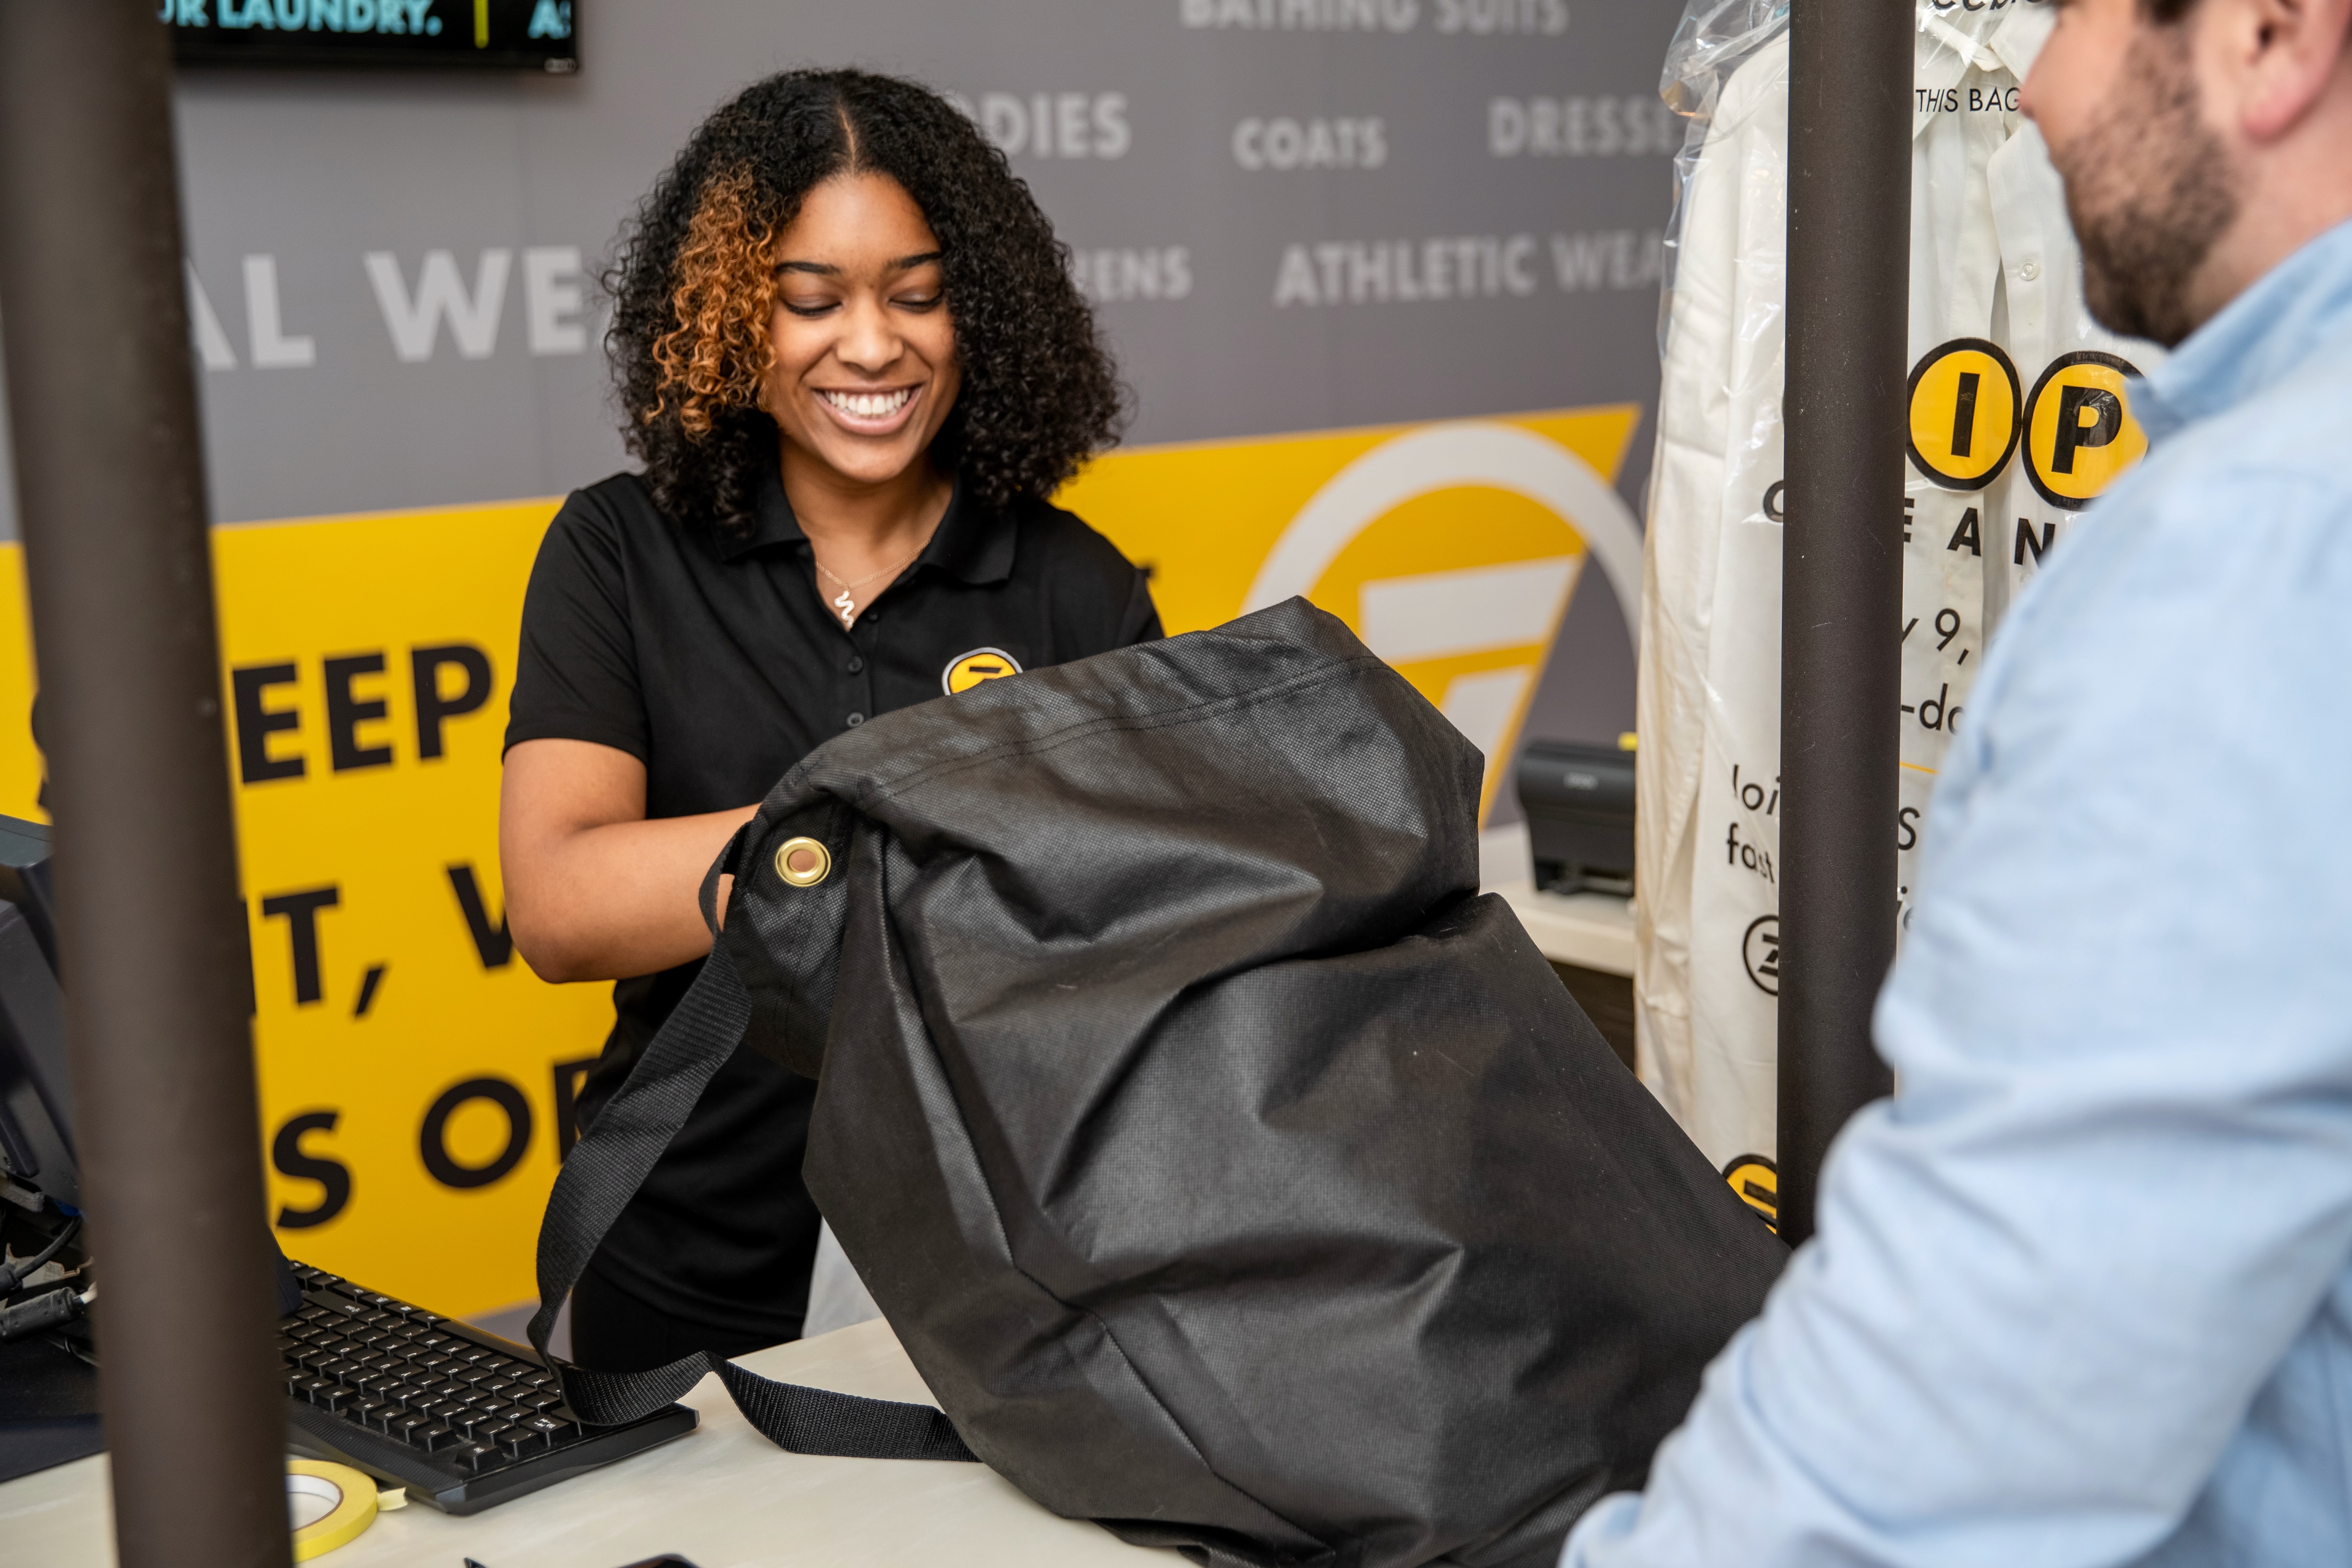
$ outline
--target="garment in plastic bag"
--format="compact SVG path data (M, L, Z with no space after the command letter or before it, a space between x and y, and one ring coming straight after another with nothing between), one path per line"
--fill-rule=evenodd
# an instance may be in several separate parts
M1664 384L1648 522L1638 702L1636 954L1637 1044L1643 1077L1726 1172L1769 1163L1776 1150L1781 474L1789 80L1786 5L1768 0L1704 0L1691 8L1670 49L1664 96L1688 118L1662 327ZM2153 345L2116 341L2087 317L2063 194L2038 135L2018 112L2018 88L2053 19L2042 0L1969 6L1921 0L1914 80L1908 453L1902 651L1898 891L1906 913L1932 784L1966 707L1989 628L2083 506L2143 448L2123 384L2161 358ZM1769 1184L1750 1194L1769 1212Z
M1684 1415L1706 1363L1760 1304L1783 1252L1600 1038L1500 899L1475 890L1480 758L1438 711L1330 616L1297 599L1226 626L1029 674L878 718L818 749L779 784L719 864L737 879L726 921L699 980L565 1162L541 1236L541 1291L561 1296L720 1060L740 1042L819 1078L804 1174L843 1246L946 1414L786 1387L699 1356L646 1374L565 1373L567 1397L592 1420L625 1417L719 1371L756 1426L800 1451L982 1459L1049 1509L1217 1563L1547 1565L1586 1505L1643 1479L1653 1447Z

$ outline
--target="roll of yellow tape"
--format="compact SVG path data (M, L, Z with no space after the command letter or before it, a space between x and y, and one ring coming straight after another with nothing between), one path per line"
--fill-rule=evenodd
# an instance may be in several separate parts
M316 1558L354 1540L373 1523L378 1509L375 1479L351 1467L318 1461L288 1459L287 1483L290 1517L311 1513L310 1521L292 1529L293 1560L299 1563ZM315 1511L321 1503L327 1511Z

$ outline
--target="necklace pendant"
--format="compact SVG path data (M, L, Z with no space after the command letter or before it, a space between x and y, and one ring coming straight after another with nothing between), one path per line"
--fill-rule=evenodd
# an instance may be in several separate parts
M839 613L844 627L847 629L854 626L856 609L848 591L845 589L833 602Z

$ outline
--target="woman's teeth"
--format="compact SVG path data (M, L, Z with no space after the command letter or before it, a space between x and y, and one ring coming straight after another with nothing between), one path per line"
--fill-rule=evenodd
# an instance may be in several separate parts
M881 394L857 394L821 391L818 395L834 406L855 417L869 419L886 417L902 408L913 395L913 389L908 388Z

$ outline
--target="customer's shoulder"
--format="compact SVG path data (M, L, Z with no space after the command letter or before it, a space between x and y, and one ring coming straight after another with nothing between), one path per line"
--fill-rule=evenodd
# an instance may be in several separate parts
M2243 495L2274 492L2285 499L2352 498L2352 336L2345 337L2337 353L2315 354L2297 370L2219 415L2189 426L2159 447L2148 465L2150 484L2137 487L2139 504L2158 514L2180 510L2164 502L2216 492Z
M2032 666L2064 688L2080 679L2084 693L2106 692L2145 676L2194 684L2227 668L2239 678L2274 683L2286 669L2352 658L2352 625L2335 607L2352 598L2352 452L2342 451L2343 437L2307 421L2304 401L2265 395L2179 433L2097 503L2018 605L2001 636L2013 663ZM2335 433L2352 426L2352 377L2332 394L2341 397Z

